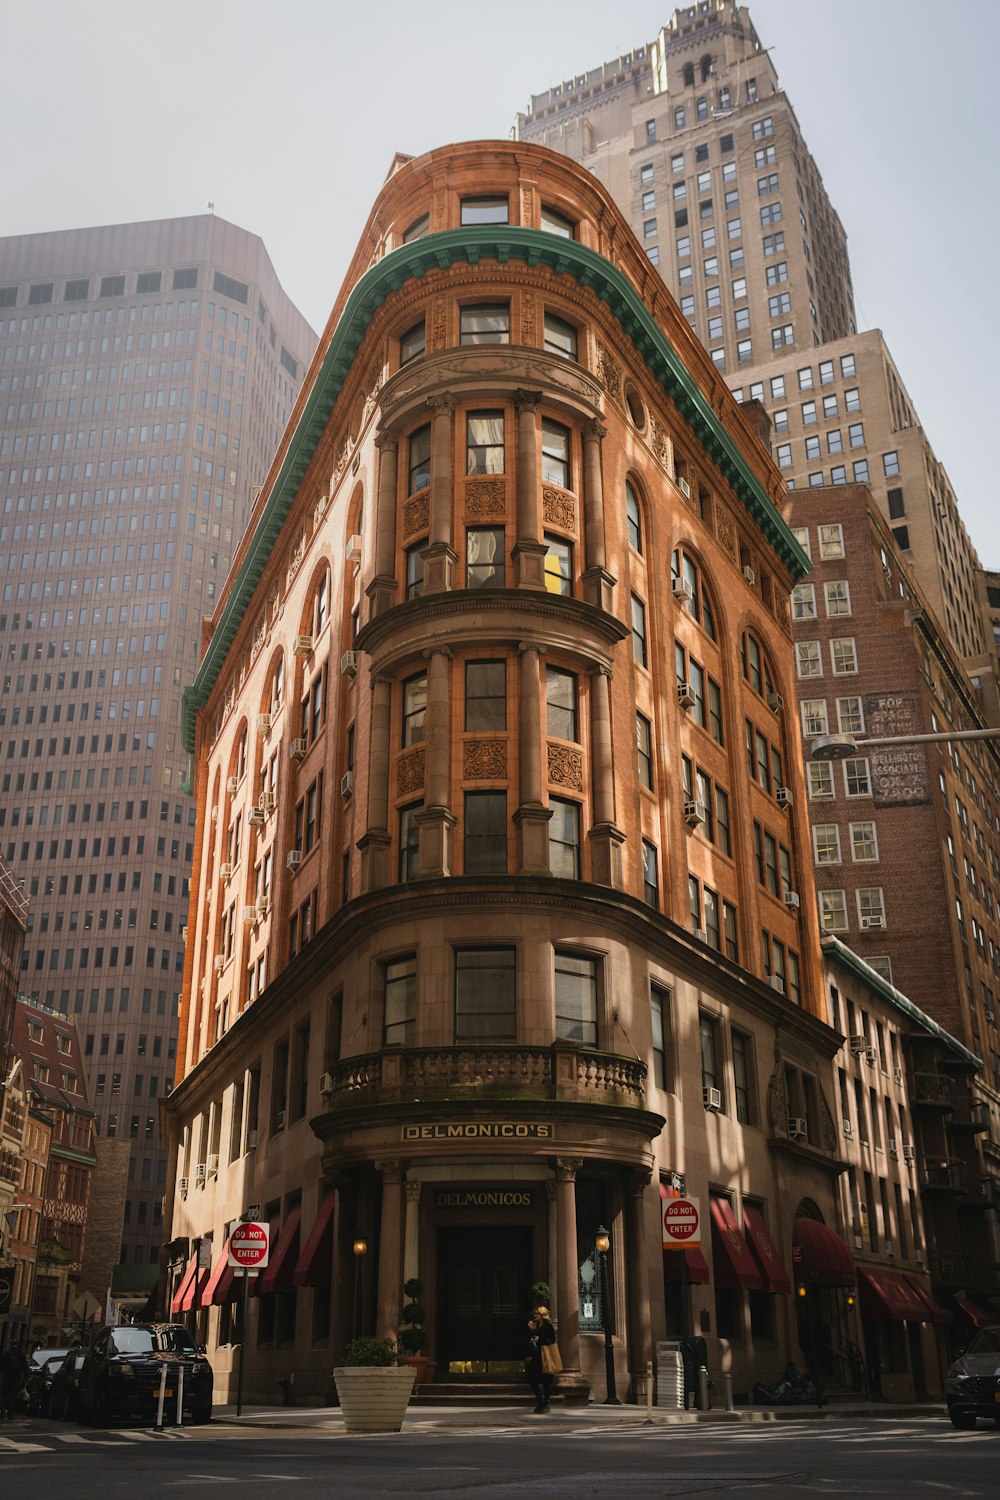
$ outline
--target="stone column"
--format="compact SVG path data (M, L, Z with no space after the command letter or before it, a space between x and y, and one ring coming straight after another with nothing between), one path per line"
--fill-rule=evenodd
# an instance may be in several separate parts
M576 1173L582 1165L582 1159L556 1159L557 1258L558 1268L558 1341L565 1371L580 1374L579 1338L579 1272L577 1242L575 1189Z
M422 1185L419 1180L407 1180L404 1185L405 1201L404 1248L403 1265L403 1284L419 1276L419 1234L420 1230L419 1213Z
M598 421L590 421L583 428L583 466L585 554L586 568L583 574L584 596L589 602L610 612L612 602L612 590L616 581L606 568L603 485L601 463L601 443L607 431Z
M588 837L591 844L592 877L595 882L621 889L623 884L621 847L625 836L615 825L615 807L610 696L609 690L610 672L608 668L598 667L591 670L590 685L593 821Z
M541 399L540 393L519 389L514 396L518 417L517 498L517 539L513 554L517 587L545 589L544 562L546 549L541 534L542 529L538 429L538 409Z
M402 1194L402 1171L399 1161L383 1161L374 1163L382 1178L381 1220L379 1246L377 1319L377 1336L396 1338L398 1331L401 1302Z
M452 874L452 832L456 819L450 808L450 708L449 677L452 654L447 647L436 647L424 654L428 661L427 684L427 747L426 804L415 820L419 830L419 871L423 876L443 876Z
M552 1311L559 1308L558 1237L557 1181L553 1178L546 1181L548 1238L548 1267L547 1278L549 1282L552 1301Z
M628 1293L628 1337L627 1352L630 1377L630 1398L641 1405L646 1398L647 1363L652 1357L650 1322L650 1302L645 1253L646 1247L645 1191L651 1180L649 1174L632 1174L626 1180L626 1277Z
M357 843L362 855L362 890L367 891L383 887L389 883L389 850L391 835L388 825L391 704L391 680L387 677L374 675L372 684L373 696L369 766L368 811L366 832Z
M395 432L385 429L376 434L375 443L380 452L376 516L375 574L366 591L371 604L370 615L374 617L392 606L396 601L398 584L395 576L396 552L398 438Z
M427 404L432 412L430 523L429 545L424 552L424 572L421 593L422 597L453 588L453 570L457 557L452 544L452 521L454 506L454 486L453 467L455 398L449 394L428 398Z
M548 832L551 810L543 804L541 697L541 656L546 649L530 642L520 642L519 647L519 744L520 800L514 819L518 834L518 872L540 875L550 875Z

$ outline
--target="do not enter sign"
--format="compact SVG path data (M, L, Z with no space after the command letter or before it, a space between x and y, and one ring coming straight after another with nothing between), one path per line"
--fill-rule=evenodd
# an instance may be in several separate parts
M700 1211L699 1200L692 1198L679 1198L665 1201L663 1211L663 1249L692 1249L700 1246Z
M232 1231L228 1243L228 1266L249 1271L259 1271L267 1268L269 1253L269 1224L261 1222L239 1223Z

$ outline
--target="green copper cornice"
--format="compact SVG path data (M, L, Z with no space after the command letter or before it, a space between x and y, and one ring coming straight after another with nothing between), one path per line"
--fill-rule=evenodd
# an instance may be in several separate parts
M336 327L277 476L222 611L221 618L193 683L183 694L182 733L185 749L194 750L196 713L209 696L372 319L386 298L412 278L459 263L523 261L527 266L545 265L590 289L607 305L699 442L704 446L751 516L797 579L809 571L810 563L739 448L725 430L701 389L627 277L600 254L582 244L542 231L513 226L487 225L459 229L424 238L396 249L366 271L352 291Z

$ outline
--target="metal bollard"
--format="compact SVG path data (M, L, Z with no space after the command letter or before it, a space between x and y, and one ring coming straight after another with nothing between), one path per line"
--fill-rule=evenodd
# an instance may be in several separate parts
M177 1401L177 1423L178 1427L183 1426L183 1403L184 1381L184 1365L177 1365L178 1380Z
M724 1405L727 1412L734 1412L733 1381L733 1377L731 1372L724 1373Z
M160 1365L160 1381L157 1405L156 1428L162 1430L163 1422L167 1369L166 1365Z
M653 1401L654 1397L653 1380L653 1364L651 1360L646 1367L647 1372L646 1387L646 1425L653 1425Z
M698 1382L698 1405L700 1410L706 1411L710 1409L709 1384L709 1378L707 1368L703 1365L698 1368L697 1378Z

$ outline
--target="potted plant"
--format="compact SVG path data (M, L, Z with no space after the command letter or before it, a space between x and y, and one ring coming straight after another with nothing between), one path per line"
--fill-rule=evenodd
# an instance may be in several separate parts
M352 1341L345 1350L344 1365L335 1369L334 1375L347 1432L388 1432L400 1430L413 1387L415 1372L402 1364L403 1355L392 1338L363 1337Z
M551 1307L552 1297L550 1284L544 1281L536 1281L530 1287L530 1308L532 1312L539 1306Z
M399 1336L399 1344L404 1353L405 1364L414 1367L416 1382L421 1385L429 1383L433 1378L436 1367L434 1361L422 1354L427 1341L425 1308L420 1300L424 1290L424 1283L417 1278L411 1278L404 1283L403 1292L408 1301L403 1307L400 1317L402 1327Z

